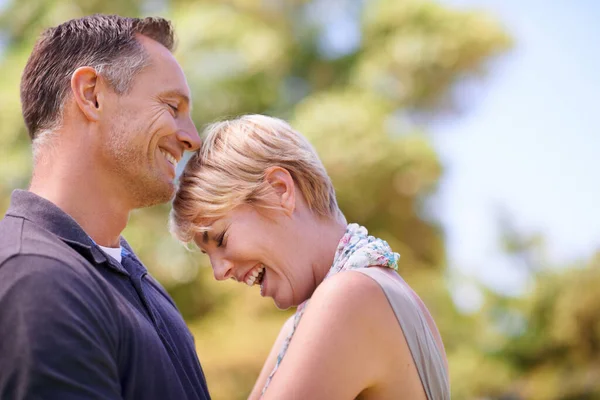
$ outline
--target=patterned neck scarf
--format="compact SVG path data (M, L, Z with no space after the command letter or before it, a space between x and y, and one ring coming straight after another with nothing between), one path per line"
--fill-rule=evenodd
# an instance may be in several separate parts
M400 256L398 253L394 253L386 241L368 235L367 229L355 223L348 225L345 233L338 245L332 265L324 280L339 272L358 268L375 267L390 268L396 270L398 269L398 260ZM294 316L294 322L292 330L285 340L279 354L274 368L267 380L261 394L261 399L264 394L285 355L289 345L307 305L310 300L307 300L299 306Z

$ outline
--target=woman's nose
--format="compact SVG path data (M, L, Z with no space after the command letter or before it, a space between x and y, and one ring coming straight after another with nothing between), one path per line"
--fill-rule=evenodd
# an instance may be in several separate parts
M233 264L226 260L220 259L222 260L215 260L215 262L211 262L213 267L213 271L215 279L220 281L228 279L233 276Z

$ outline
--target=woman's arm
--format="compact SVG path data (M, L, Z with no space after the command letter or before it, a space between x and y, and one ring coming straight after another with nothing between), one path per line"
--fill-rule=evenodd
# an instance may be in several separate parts
M268 377L272 371L276 363L277 357L280 351L284 341L293 327L294 315L292 315L284 324L268 356L251 393L248 400L258 400L260 396L265 383Z
M391 323L398 323L390 320L389 304L382 291L376 282L360 273L341 273L324 281L315 292L306 309L286 354L263 399L305 400L354 399L363 391L376 385L388 376L390 340L385 332ZM270 367L265 366L261 378L268 376L280 349L275 347L269 358ZM284 338L283 333L278 340Z

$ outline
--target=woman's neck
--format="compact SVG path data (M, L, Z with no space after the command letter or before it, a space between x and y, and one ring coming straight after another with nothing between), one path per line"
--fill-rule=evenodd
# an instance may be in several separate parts
M325 278L333 263L336 251L339 243L345 232L347 227L347 223L344 216L340 214L337 218L319 219L316 223L314 240L315 258L312 264L313 268L314 285L315 289Z

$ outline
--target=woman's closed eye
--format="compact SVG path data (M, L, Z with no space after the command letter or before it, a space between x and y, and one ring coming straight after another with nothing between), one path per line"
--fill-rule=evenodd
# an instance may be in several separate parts
M216 243L216 247L218 248L222 247L225 243L225 238L226 230L224 230L224 231L217 235L209 239L209 236L207 232L204 233L204 238L203 242L206 244L210 241ZM198 245L202 254L207 254L207 251L200 245Z
M224 243L225 233L226 233L224 230L223 232L219 234L219 235L214 238L216 239L214 239L217 244L217 247L222 247Z

